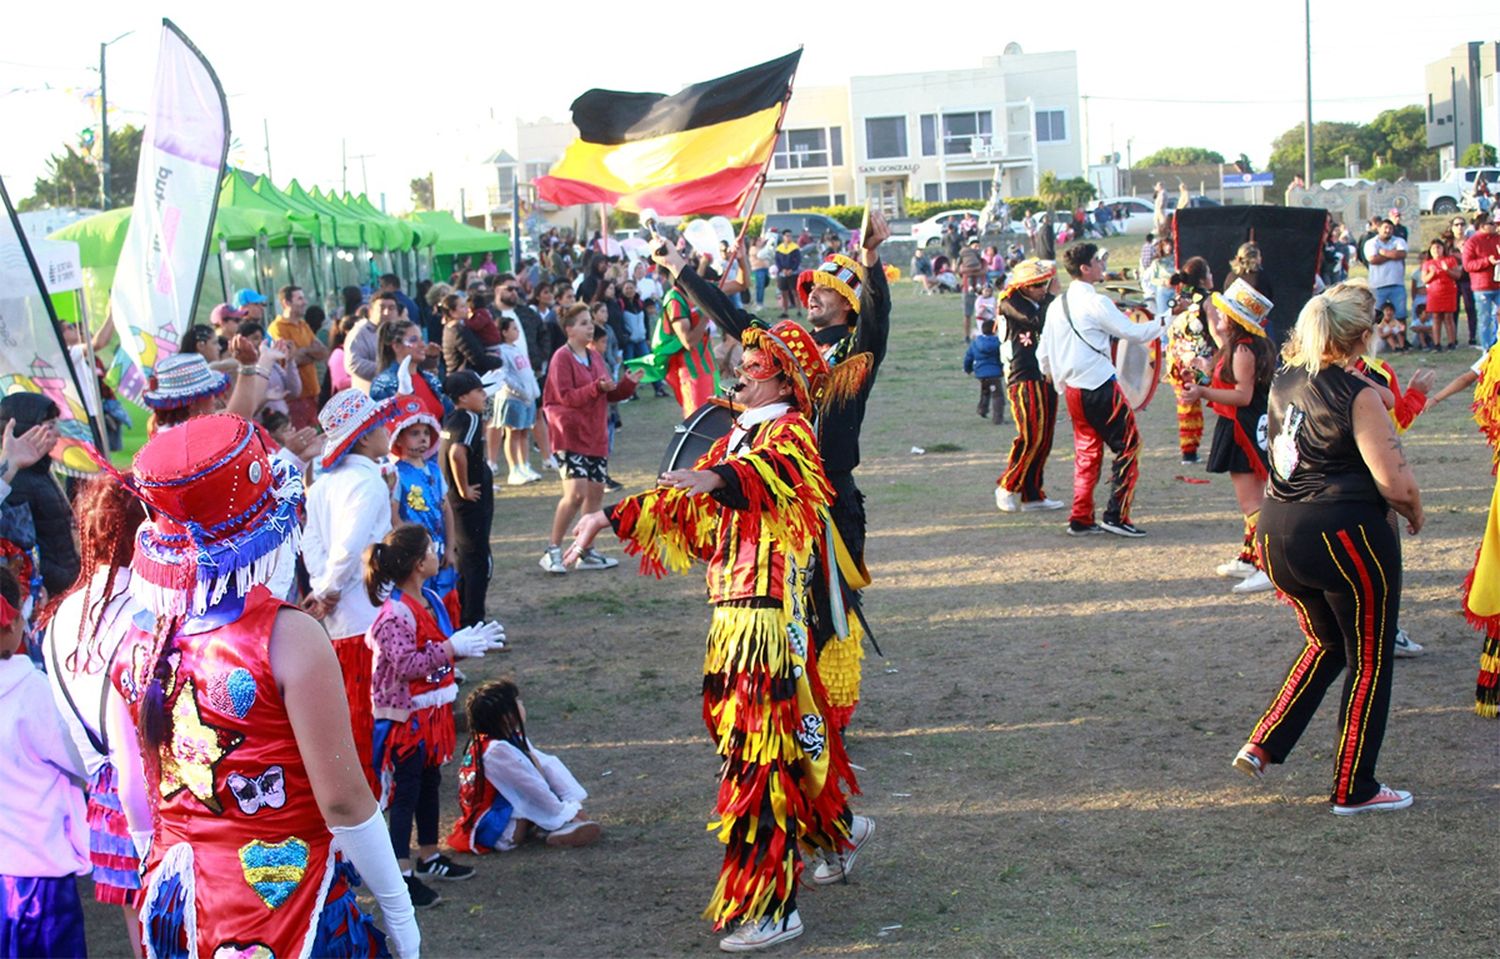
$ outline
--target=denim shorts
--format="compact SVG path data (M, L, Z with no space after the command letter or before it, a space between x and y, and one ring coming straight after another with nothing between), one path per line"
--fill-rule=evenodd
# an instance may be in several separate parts
M513 429L529 429L534 426L536 417L536 408L534 402L510 398L506 398L503 402L500 419L503 427Z

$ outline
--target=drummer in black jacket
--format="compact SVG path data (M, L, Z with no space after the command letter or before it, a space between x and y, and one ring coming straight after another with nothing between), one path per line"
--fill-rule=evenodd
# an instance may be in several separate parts
M886 353L890 324L890 292L877 249L892 233L881 213L867 211L859 263L841 254L832 255L814 270L804 270L796 286L813 327L813 335L838 380L842 364L864 375L847 379L859 385L845 399L833 401L817 420L819 446L828 479L837 493L831 511L839 542L832 565L837 565L840 589L834 597L824 569L813 576L812 625L822 678L828 693L831 722L845 727L858 701L864 623L859 610L859 590L870 582L864 559L866 524L864 497L851 475L860 462L860 434L870 392ZM671 272L677 284L726 334L735 338L758 318L734 305L718 287L694 273L666 242L654 237L656 248L667 248L655 258ZM829 641L842 632L846 637L830 646Z
M997 508L1005 512L1061 509L1064 503L1047 498L1043 485L1044 467L1052 446L1058 405L1057 393L1051 381L1042 373L1036 356L1047 310L1059 288L1054 262L1029 258L1016 266L1000 296L999 309L1006 328L1002 349L1007 374L1007 390L1018 431L1010 451L1007 468L997 481L995 496Z

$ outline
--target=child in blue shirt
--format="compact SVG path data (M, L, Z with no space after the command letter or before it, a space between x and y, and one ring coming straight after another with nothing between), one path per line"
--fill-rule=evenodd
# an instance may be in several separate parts
M979 417L991 416L996 425L1003 423L1005 413L1003 380L1004 374L1000 353L1000 341L996 333L995 320L991 318L982 321L980 333L971 341L965 354L963 364L965 372L978 378L980 385L980 395L977 410Z
M407 415L399 415L393 425L396 429L391 451L396 458L396 480L393 488L392 527L407 523L421 525L428 531L440 563L437 573L426 581L425 587L441 598L450 615L456 619L458 603L455 548L448 534L453 524L452 510L447 497L447 486L437 456L439 447L437 429L426 409Z

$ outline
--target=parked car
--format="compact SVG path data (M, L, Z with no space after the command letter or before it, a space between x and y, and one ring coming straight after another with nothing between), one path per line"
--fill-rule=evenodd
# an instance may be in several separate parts
M784 230L790 230L794 238L800 236L804 229L813 236L815 244L822 239L824 234L831 231L837 235L842 246L848 244L852 231L835 220L823 214L804 212L766 214L763 230L778 233Z
M1115 217L1113 221L1113 229L1127 235L1143 235L1154 230L1154 207L1151 199L1133 196L1118 196L1104 198L1090 203L1086 208L1091 217L1100 205L1107 205L1115 208Z
M978 210L952 210L936 214L917 224L912 227L912 236L918 248L939 244L943 235L945 227L951 224L956 230L965 216L977 218Z
M1449 215L1458 212L1466 195L1472 195L1477 175L1482 174L1493 193L1500 178L1500 167L1485 167L1453 168L1441 180L1417 182L1421 211L1443 215Z

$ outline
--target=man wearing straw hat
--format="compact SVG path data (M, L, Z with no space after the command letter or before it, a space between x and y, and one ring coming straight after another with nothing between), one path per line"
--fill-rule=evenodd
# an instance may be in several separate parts
M1059 288L1054 263L1033 258L1018 263L1000 297L1000 310L1007 328L1002 352L1006 363L1007 389L1017 430L1005 472L998 478L995 493L996 507L1004 512L1060 509L1064 503L1047 498L1043 486L1043 470L1052 445L1057 412L1057 392L1038 364L1037 351L1047 311Z

